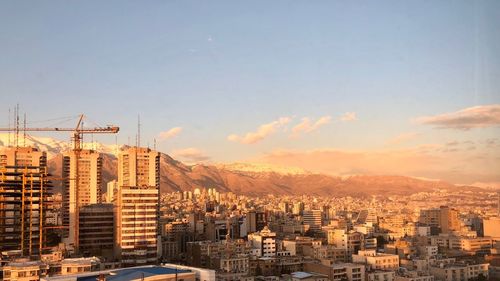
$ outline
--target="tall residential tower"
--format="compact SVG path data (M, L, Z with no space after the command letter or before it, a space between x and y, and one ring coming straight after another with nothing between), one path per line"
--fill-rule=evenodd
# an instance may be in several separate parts
M64 240L67 245L72 245L76 252L78 251L79 209L85 206L92 204L101 203L102 165L102 157L100 153L92 150L71 150L63 154L63 176L64 180L63 193L63 225L68 225L68 230L65 234Z
M157 262L158 240L159 198L160 168L160 154L148 148L132 147L120 152L118 159L118 188L115 200L115 216L116 224L115 255L121 258L122 264L126 266L155 263Z

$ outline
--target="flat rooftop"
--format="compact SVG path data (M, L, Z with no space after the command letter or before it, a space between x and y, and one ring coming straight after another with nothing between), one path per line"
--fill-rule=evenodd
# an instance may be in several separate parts
M136 280L144 277L144 278L157 275L166 275L175 274L188 273L193 271L188 270L184 270L166 267L156 266L155 267L143 268L138 268L118 269L114 271L111 271L111 275L106 276L106 281L119 281ZM95 281L98 274L97 275L77 278L77 281Z
M127 268L115 269L100 271L90 272L86 272L78 274L66 275L60 275L42 278L41 280L54 281L95 281L100 274L104 275L107 281L124 281L139 280L143 277L145 278L158 275L171 275L187 273L195 273L193 270L179 269L171 266L151 266L142 266Z

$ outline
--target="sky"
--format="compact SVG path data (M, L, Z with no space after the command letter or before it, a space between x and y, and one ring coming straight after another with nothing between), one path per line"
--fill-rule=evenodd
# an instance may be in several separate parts
M88 126L114 124L121 128L119 136L93 136L97 140L107 143L135 143L139 115L142 145L153 145L156 139L157 149L188 163L251 162L300 167L311 171L344 176L356 174L391 174L445 180L455 183L500 186L500 17L500 1L127 1L0 1L0 125L8 126L9 111L18 103L27 116L28 126L74 126L78 113L86 114Z

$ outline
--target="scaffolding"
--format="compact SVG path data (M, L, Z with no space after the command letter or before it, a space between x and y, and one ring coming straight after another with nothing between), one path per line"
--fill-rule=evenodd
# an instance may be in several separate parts
M36 257L42 254L42 250L45 244L45 232L44 234L46 211L51 209L51 190L52 186L47 172L46 167L34 166L9 166L0 164L0 251L7 251L14 250L21 251L22 256Z

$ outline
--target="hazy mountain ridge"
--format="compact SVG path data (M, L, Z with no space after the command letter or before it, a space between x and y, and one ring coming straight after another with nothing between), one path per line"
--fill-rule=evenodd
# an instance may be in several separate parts
M191 190L197 187L202 188L214 187L221 191L232 191L236 193L255 195L272 194L280 195L293 194L305 194L325 196L364 196L374 194L394 195L399 194L410 194L423 191L431 191L439 188L446 189L456 189L461 188L452 184L440 181L430 181L402 176L369 176L361 175L344 178L321 174L307 173L281 173L282 171L275 172L267 170L259 172L253 170L247 171L227 169L224 165L201 165L187 166L162 153L161 168L162 192Z
M225 193L231 191L238 194L257 195L273 194L278 195L292 195L305 194L323 196L368 196L374 194L394 195L399 194L410 194L418 192L434 190L438 188L447 189L462 189L467 187L459 187L442 181L429 181L402 176L366 176L362 175L345 178L313 173L297 174L284 174L276 172L235 171L226 169L219 165L186 165L162 153L161 158L161 193L177 191L189 191L195 188L214 188ZM116 179L117 169L117 159L114 155L103 153L103 183ZM60 176L62 160L61 154L49 160L50 171L53 175Z
M240 194L256 195L271 194L279 195L294 194L306 194L324 196L364 196L375 194L393 195L398 194L410 194L425 191L431 191L439 188L446 189L454 189L473 190L479 188L473 187L461 187L441 181L434 181L402 176L386 176L361 175L346 177L339 177L308 172L299 168L278 167L266 164L245 163L223 164L210 165L206 164L188 165L174 159L167 154L161 153L161 192L167 192L192 190L196 188L215 188L220 191L225 192L231 191ZM56 176L60 176L62 163L62 151L70 148L68 144L48 138L34 138L31 143L43 150L49 151L49 171ZM108 146L100 144L93 144L97 150L103 152L103 181L104 185L109 181L116 179L117 171L117 159L115 155L118 150L116 146ZM6 143L3 138L0 138L0 146Z

